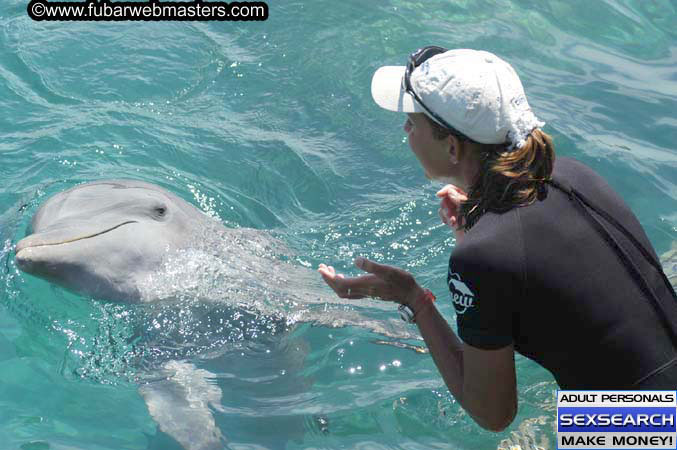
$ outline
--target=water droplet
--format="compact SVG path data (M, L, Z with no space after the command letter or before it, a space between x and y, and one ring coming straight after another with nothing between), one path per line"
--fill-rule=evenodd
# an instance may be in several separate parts
M327 417L321 416L315 416L314 419L320 431L325 434L329 433L329 421Z

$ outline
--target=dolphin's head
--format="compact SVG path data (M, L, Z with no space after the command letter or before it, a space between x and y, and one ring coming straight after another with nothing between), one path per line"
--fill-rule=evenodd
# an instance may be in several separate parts
M76 292L112 300L139 301L138 280L157 269L168 251L182 247L193 237L195 228L209 218L192 205L160 187L144 182L128 180L110 180L80 185L55 195L40 207L31 223L32 233L20 241L16 247L16 263L21 270L56 283Z

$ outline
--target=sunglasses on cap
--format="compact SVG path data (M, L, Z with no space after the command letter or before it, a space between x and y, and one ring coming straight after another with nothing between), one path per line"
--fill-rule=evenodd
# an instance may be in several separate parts
M424 62L435 55L446 52L448 49L437 46L427 46L417 50L410 55L405 71L403 79L403 85L405 92L409 93L426 112L440 124L446 128L449 132L458 138L464 140L473 141L456 129L425 105L422 100L413 89L410 79L412 72Z

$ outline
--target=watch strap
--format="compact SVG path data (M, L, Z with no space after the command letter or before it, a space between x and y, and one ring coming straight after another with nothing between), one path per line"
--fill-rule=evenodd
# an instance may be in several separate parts
M401 318L405 321L409 323L416 323L416 316L423 310L429 307L435 302L436 298L432 292L428 289L424 289L422 296L418 297L415 303L419 303L423 302L421 306L419 306L417 311L414 311L412 307L404 304L401 304L398 308Z

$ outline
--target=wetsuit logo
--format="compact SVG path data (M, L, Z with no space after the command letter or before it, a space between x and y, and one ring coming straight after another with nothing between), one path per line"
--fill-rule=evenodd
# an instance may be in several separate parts
M457 313L458 314L464 314L469 308L474 307L475 295L467 286L464 282L462 282L459 275L455 273L451 273L449 277L449 281L448 283L451 294L452 302Z

